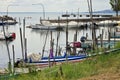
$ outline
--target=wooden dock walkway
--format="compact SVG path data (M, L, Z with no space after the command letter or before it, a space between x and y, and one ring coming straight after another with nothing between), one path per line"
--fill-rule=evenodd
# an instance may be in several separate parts
M90 22L92 20L89 18L85 18L81 19L59 19L61 20L56 19L42 20L43 21L48 21L52 23L66 23L71 21L80 22ZM96 22L108 20L118 20L116 21L120 20L120 17L109 17L101 18L103 17L99 18L93 18L93 21Z

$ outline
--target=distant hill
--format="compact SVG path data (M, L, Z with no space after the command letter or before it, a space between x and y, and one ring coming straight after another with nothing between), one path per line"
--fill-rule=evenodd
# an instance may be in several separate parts
M96 11L93 13L114 13L114 11L110 9L108 9L106 10Z

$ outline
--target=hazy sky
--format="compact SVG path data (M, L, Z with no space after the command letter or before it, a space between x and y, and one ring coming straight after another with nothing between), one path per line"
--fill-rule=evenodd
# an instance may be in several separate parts
M0 9L1 13L2 11L6 12L7 11L7 7L8 7L8 11L11 12L39 12L41 11L42 13L42 6L40 5L31 5L33 4L42 3L44 5L46 13L47 12L66 12L64 11L74 12L78 10L79 7L80 12L84 12L88 11L87 0L0 0ZM93 10L96 11L108 9L111 9L111 7L109 3L109 0L92 0L93 4ZM18 5L20 6L15 6ZM9 8L8 6L9 4Z

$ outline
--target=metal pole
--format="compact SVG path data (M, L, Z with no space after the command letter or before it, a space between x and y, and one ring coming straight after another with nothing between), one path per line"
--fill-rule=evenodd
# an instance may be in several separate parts
M43 4L39 4L42 6L43 10L43 18L45 21L45 9Z
M8 15L8 11L10 6L19 6L17 5L8 5L7 8L7 17Z
M10 5L8 5L7 8L7 17L8 15L8 9Z
M34 5L41 5L43 10L43 18L45 21L45 9L43 4L41 3L37 3L39 4L31 4Z

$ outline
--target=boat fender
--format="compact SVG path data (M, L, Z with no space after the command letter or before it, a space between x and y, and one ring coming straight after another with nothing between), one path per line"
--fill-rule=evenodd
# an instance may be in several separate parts
M16 39L14 38L16 38L16 34L14 33L12 33L12 38Z
M34 62L42 60L41 59L41 55L40 54L32 53L27 56L29 62L31 61Z

